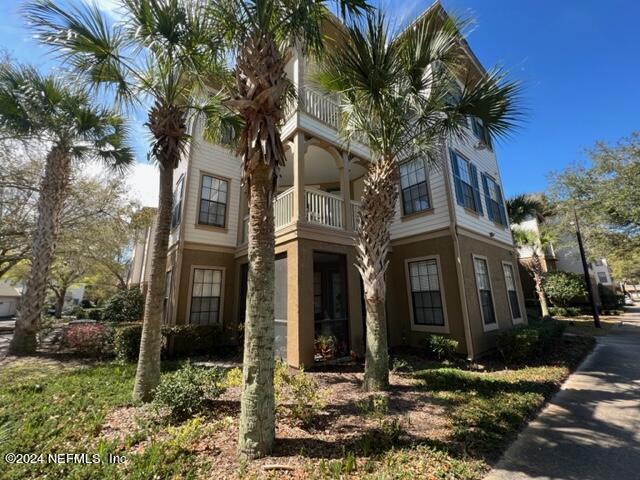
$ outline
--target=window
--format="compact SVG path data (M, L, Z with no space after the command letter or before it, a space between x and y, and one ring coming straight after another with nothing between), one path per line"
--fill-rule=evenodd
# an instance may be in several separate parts
M163 324L168 324L170 319L170 302L172 285L172 272L170 269L165 275L165 292L163 301L162 312L162 320Z
M406 215L426 210L430 208L428 195L426 174L424 162L421 158L400 164L401 191L403 208L404 215Z
M470 117L471 128L473 132L477 139L484 143L487 147L491 148L491 140L489 134L484 125L482 120L476 117Z
M607 274L604 272L597 272L598 277L598 281L601 283L609 283L609 280Z
M507 220L501 188L493 178L483 173L482 178L488 217L495 222L505 226L507 226Z
M207 175L202 175L201 182L201 194L199 214L199 218L198 223L206 225L210 225L220 227L225 227L228 186L228 181Z
M413 315L413 322L415 325L438 326L443 327L445 323L438 266L436 258L424 260L409 262L408 267Z
M193 270L191 302L189 320L191 324L204 325L209 325L219 323L220 306L222 282L222 271L217 269L195 268Z
M181 213L183 192L184 180L184 174L179 179L174 190L173 195L173 207L172 214L171 229L173 229L180 225L181 219Z
M483 213L480 197L477 169L475 165L463 157L455 151L451 151L451 157L454 176L455 188L457 203L462 206L481 214Z
M517 294L515 278L513 268L511 264L507 263L503 263L503 269L508 298L513 320L517 320L521 319L521 312Z
M497 328L497 324L493 302L489 272L486 258L474 257L474 266L476 277L476 281L484 326L486 330Z
M596 260L595 261L595 265L598 266L603 266L603 262L602 259L598 259Z

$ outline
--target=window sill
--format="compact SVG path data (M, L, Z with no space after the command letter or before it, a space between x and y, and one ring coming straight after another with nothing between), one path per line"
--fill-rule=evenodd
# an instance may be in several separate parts
M492 220L493 223L495 227L504 230L508 230L508 227L500 223L495 221L496 220Z
M199 229L227 233L229 229L225 226L226 227L221 227L217 226L198 223L194 224L194 228Z
M450 334L449 326L446 322L444 326L430 325L424 325L416 324L412 322L411 325L411 330L418 332L435 333L439 333Z
M464 211L469 214L478 218L479 218L484 215L482 215L478 212L468 207L463 207Z
M403 214L401 217L401 222L408 221L425 216L431 215L435 212L433 208L429 208L418 212L414 212L410 214Z
M483 324L483 330L485 333L497 330L499 329L499 324L498 326L497 320L495 323L489 324L484 324L484 321Z
M524 323L524 319L521 317L519 318L512 318L512 321L513 325L520 325Z

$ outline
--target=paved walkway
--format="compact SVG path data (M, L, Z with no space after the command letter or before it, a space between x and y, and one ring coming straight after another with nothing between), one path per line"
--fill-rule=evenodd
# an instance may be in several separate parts
M623 317L624 325L612 329L608 336L599 338L594 351L567 381L539 416L519 436L485 480L526 480L530 479L577 480L640 480L640 307L634 307Z

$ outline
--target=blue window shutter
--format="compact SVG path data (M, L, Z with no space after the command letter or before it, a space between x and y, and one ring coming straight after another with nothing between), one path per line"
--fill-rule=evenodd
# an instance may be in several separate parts
M469 162L470 169L470 173L472 178L474 194L476 206L476 212L482 215L483 211L480 192L479 186L478 177L477 167L473 163Z
M508 224L507 219L504 202L502 193L501 188L500 186L496 184L497 190L498 201L499 205L498 210L499 208L500 223L505 226Z
M482 183L485 199L485 203L487 207L487 214L490 220L496 220L493 210L491 206L489 187L489 183L487 177L484 173L481 173Z
M458 159L456 153L452 150L450 150L451 161L454 177L454 183L457 203L462 206L464 205L463 193L461 183L459 166Z

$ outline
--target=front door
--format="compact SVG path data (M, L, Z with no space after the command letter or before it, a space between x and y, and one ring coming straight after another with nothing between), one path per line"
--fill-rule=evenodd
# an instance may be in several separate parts
M331 358L345 356L349 354L348 309L346 275L346 260L344 255L315 252L314 257L314 309L315 331L315 360L327 360Z

